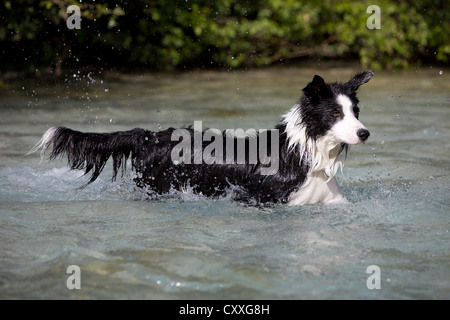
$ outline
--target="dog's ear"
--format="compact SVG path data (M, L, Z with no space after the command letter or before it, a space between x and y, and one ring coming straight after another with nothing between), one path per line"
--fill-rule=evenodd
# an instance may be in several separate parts
M318 101L323 92L326 90L326 86L325 82L323 78L317 75L316 74L313 78L312 82L308 83L308 85L302 90L306 97L313 101Z
M358 74L357 74L350 79L346 84L348 87L348 93L350 94L354 94L360 86L366 83L371 79L374 74L374 72L370 70L367 70Z

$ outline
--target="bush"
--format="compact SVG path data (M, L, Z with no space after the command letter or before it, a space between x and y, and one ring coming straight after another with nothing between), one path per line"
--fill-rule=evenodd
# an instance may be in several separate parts
M237 0L195 1L156 0L152 1L110 1L86 3L69 0L18 0L3 2L0 7L3 22L0 27L1 59L1 71L18 70L33 72L44 69L59 74L66 68L88 66L141 68L145 67L163 70L178 68L227 68L250 67L273 64L281 60L293 60L305 57L340 58L358 58L363 66L377 69L388 68L405 68L425 60L446 63L450 60L450 12L444 5L447 0L403 1L393 2L385 0L376 1L381 10L381 29L367 29L366 22L371 14L366 12L367 8L373 1L361 2L329 0L323 1L270 0L242 1ZM65 9L72 4L79 5L82 14L81 29L69 30L66 25L67 14Z

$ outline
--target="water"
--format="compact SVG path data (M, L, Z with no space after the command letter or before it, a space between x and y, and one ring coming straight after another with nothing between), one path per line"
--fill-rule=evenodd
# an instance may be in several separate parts
M154 130L193 124L193 120L202 120L204 127L227 129L272 128L278 120L296 101L302 89L316 72L328 79L346 81L359 67L353 66L314 68L276 68L243 72L198 72L170 75L121 75L103 78L78 76L65 84L51 85L28 81L18 84L1 84L0 96L0 298L86 299L95 298L200 299L400 299L450 298L450 235L449 184L450 98L449 69L434 68L400 72L377 72L371 81L360 88L361 120L372 132L366 145L352 147L343 171L337 177L351 205L338 207L311 205L293 208L280 205L262 210L234 202L230 199L210 200L191 194L151 200L134 187L129 174L114 182L110 181L112 169L108 166L97 181L83 189L78 189L88 180L81 172L69 171L63 161L39 162L39 154L24 156L49 126L62 125L76 129L97 132L123 130L139 127ZM66 285L69 265L79 265L81 272L81 290L69 290ZM370 265L378 265L381 271L381 289L368 290L366 281L370 275L366 271Z

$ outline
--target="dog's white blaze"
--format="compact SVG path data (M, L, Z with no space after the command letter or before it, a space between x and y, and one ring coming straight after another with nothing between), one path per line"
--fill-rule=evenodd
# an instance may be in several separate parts
M343 116L342 120L340 120L332 127L330 131L333 136L338 140L345 143L350 144L358 144L362 142L357 134L358 130L362 129L366 129L364 125L358 120L353 112L353 104L349 97L345 95L341 94L337 96L336 101L342 106Z

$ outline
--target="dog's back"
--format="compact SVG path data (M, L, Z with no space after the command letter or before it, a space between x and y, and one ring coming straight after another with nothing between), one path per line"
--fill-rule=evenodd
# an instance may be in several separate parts
M209 196L224 196L231 189L234 193L235 198L242 201L258 203L275 202L286 202L290 193L306 178L307 165L303 166L303 171L296 169L300 160L298 152L288 152L284 134L281 135L281 143L277 145L276 153L282 160L278 169L272 174L262 174L261 169L270 167L270 163L263 164L259 161L253 162L251 153L253 143L260 149L262 140L258 134L253 139L248 137L231 137L222 132L223 154L219 163L207 163L208 159L201 159L200 164L196 159L195 134L204 134L204 132L197 133L191 128L183 129L189 133L191 152L189 161L179 162L172 158L179 141L173 139L173 133L179 129L170 128L164 131L154 132L141 129L108 133L85 133L62 127L52 127L46 133L31 153L42 147L42 155L51 147L50 160L65 155L71 169L84 169L86 174L92 173L87 185L96 180L104 168L109 158L113 160L113 181L120 171L124 172L127 159L131 159L132 168L136 185L150 193L164 194L176 190L182 192L189 189L198 194ZM204 155L211 143L202 140L200 153ZM229 138L233 140L232 160L227 153ZM271 139L267 138L264 142L269 153L273 153ZM244 157L240 158L238 146L243 145Z

